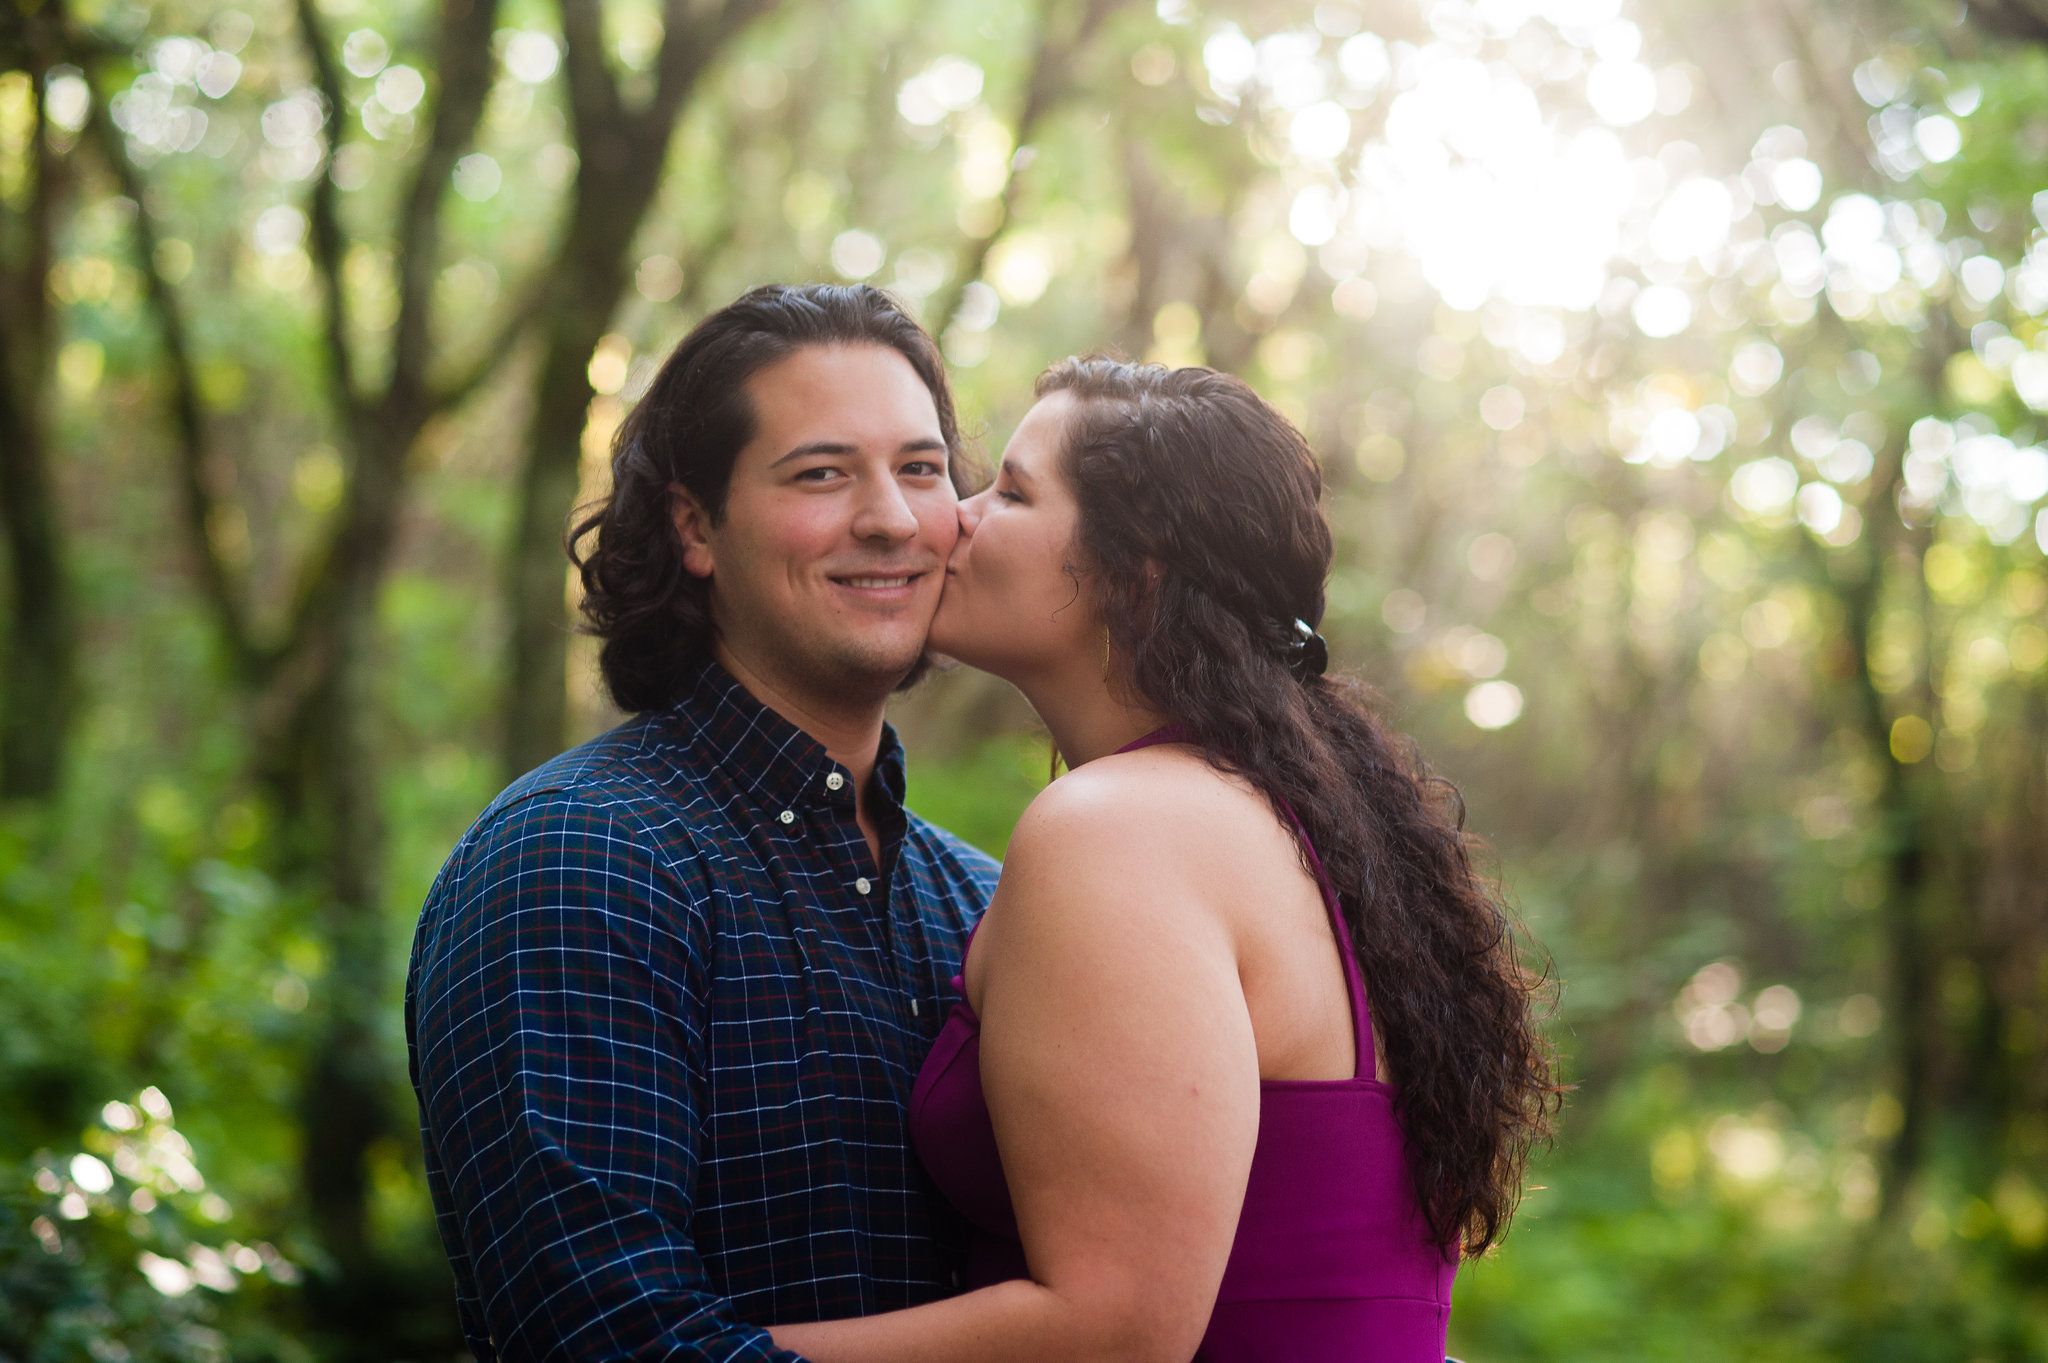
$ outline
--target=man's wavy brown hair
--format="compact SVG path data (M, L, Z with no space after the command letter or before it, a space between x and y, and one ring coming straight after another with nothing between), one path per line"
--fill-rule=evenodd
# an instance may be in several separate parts
M672 517L673 487L686 488L716 525L722 520L734 462L757 428L746 383L755 373L808 346L877 345L902 353L932 395L956 490L969 491L975 470L967 466L942 356L929 335L887 293L867 285L763 285L704 318L676 347L614 437L609 495L581 511L567 535L567 551L581 577L586 630L603 640L599 666L612 699L625 711L665 709L708 653L714 633L708 580L688 574ZM901 685L911 685L928 665L922 660Z
M1518 960L1515 926L1496 886L1478 871L1459 793L1375 712L1374 698L1355 680L1289 668L1296 621L1319 622L1333 553L1317 462L1302 435L1239 379L1203 368L1168 369L1098 357L1064 361L1040 376L1037 394L1067 393L1080 404L1063 437L1063 466L1079 501L1075 564L1110 632L1125 685L1185 728L1213 766L1240 774L1299 817L1339 896L1393 1080L1417 1201L1438 1244L1477 1255L1502 1236L1518 1202L1532 1145L1548 1135L1559 1094L1553 1055L1537 1026L1545 979Z

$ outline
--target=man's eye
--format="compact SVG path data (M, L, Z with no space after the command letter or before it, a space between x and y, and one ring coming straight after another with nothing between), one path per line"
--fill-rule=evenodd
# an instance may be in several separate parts
M911 461L903 467L903 471L906 475L927 477L944 475L944 467L937 462L930 460Z
M795 476L795 481L819 483L830 480L838 475L839 470L831 466L817 466L799 471Z

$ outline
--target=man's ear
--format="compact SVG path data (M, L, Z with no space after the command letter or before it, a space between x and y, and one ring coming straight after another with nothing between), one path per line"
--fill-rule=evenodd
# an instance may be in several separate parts
M681 546L685 570L696 578L711 578L715 570L714 552L708 536L710 517L692 493L679 483L670 483L669 488L671 517Z

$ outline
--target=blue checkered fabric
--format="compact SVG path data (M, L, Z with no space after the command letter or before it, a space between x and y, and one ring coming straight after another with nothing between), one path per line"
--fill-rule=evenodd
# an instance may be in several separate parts
M886 730L875 779L886 855L877 869L857 823L849 772L715 665L706 665L674 708L642 716L527 775L487 808L450 857L422 910L408 980L405 1015L429 1179L469 1344L480 1363L549 1359L783 1359L760 1326L879 1312L930 1300L956 1287L961 1228L907 1149L904 1112L915 1075L941 1023L965 935L994 890L997 863L904 810L902 749Z

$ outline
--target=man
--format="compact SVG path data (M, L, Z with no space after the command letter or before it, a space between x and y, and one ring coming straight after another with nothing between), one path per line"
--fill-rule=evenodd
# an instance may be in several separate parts
M997 865L904 809L902 751L882 715L887 696L917 673L956 530L958 432L941 360L928 336L876 289L766 286L706 319L676 349L617 437L610 497L576 532L585 601L611 694L637 718L519 780L488 808L448 860L421 914L408 985L406 1018L430 1180L469 1344L478 1359L780 1359L762 1325L884 1311L939 1296L956 1287L951 1220L907 1149L903 1117L913 1078L940 1023L967 930L986 904Z

